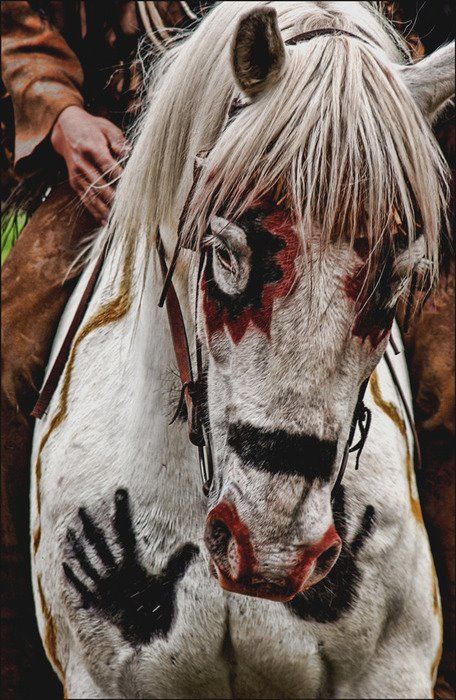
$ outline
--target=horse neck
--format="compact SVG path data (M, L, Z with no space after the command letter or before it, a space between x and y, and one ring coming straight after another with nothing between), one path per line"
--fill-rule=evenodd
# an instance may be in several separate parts
M181 387L166 307L158 308L158 301L163 283L159 262L155 248L150 254L145 273L144 286L141 292L145 254L145 247L138 244L132 277L134 287L133 300L125 332L129 367L126 391L129 392L126 422L128 426L126 433L127 448L133 454L128 469L132 479L142 484L145 492L150 494L151 503L159 504L160 512L179 513L186 519L185 527L200 526L206 507L206 501L202 494L196 449L189 441L187 423L180 419L169 425L177 404ZM179 264L173 277L190 341L193 335L193 320L189 301L186 268ZM169 236L165 242L171 250Z

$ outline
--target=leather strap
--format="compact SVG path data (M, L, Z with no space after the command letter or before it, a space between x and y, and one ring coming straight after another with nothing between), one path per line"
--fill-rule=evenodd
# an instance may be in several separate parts
M61 346L50 372L40 391L37 401L30 415L37 419L42 418L50 402L55 391L69 356L73 341L85 315L106 256L107 244L105 243L102 252L97 260L70 325Z
M196 352L196 378L194 378L188 339L182 312L178 297L172 281L172 267L168 269L165 258L165 251L159 230L157 236L157 248L166 292L161 295L160 303L166 302L167 311L175 355L182 386L179 402L171 423L177 418L185 401L187 412L189 439L198 449L198 455L204 495L208 496L213 474L213 464L210 438L207 433L202 415L203 399L203 371L202 349L197 335L195 336ZM205 256L201 253L199 262L195 303L195 324L197 319L199 283L204 265ZM176 249L172 259L175 264L176 254Z
M341 483L347 466L349 454L356 451L357 453L355 469L358 469L361 454L367 438L371 421L371 411L364 405L364 396L371 376L363 381L359 390L358 397L354 412L352 418L349 435L345 447L340 467L332 491L333 497ZM359 427L360 435L360 439L356 445L352 446L357 425Z
M358 469L361 454L369 431L371 420L371 411L364 405L364 397L369 381L370 377L363 382L360 388L357 402L353 416L349 434L336 481L333 488L333 494L341 484L346 468L349 454L356 451L357 453L355 469ZM387 351L385 351L384 358L394 385L398 393L406 415L407 420L413 436L414 448L414 464L417 470L422 469L422 455L417 431L413 416L402 388L398 377ZM358 426L360 433L360 439L356 445L352 446L356 428ZM390 343L396 355L400 352L391 335L390 338Z
M199 179L202 168L203 158L208 154L201 152L196 157L193 170L193 179L191 187L186 199L184 206L180 215L177 234L177 240L169 267L164 277L164 282L158 305L161 309L163 307L169 287L172 283L172 279L182 245L181 241L182 237L182 228L187 216L189 207L194 195ZM190 249L195 250L195 246ZM163 262L162 267L163 270Z
M301 33L285 41L285 44L293 46L303 41L309 40L316 37L327 35L336 35L334 36L343 35L357 39L367 44L369 43L363 38L349 31L333 27L327 27L325 28L319 28Z
M189 438L192 443L198 445L200 441L198 433L195 429L196 399L197 387L194 379L191 361L189 345L182 312L177 294L171 278L168 273L168 268L166 263L164 246L159 232L157 232L157 248L164 281L168 280L167 291L165 299L175 356L182 385L182 392L177 410L171 422L175 420L182 406L184 399L187 409L187 414L189 434Z

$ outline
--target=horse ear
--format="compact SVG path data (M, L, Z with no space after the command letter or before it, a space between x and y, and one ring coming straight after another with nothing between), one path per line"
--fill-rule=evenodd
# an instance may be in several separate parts
M435 120L441 110L455 94L455 45L454 40L452 43L440 48L413 65L401 67L402 76L408 86L418 105L431 122Z
M247 97L254 98L279 79L281 71L285 61L285 46L278 26L276 10L270 7L263 6L254 9L240 18L231 46L231 61L236 82Z

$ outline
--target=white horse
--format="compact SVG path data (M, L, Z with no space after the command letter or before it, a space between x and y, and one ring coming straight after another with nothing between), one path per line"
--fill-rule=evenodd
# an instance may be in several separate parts
M414 273L435 269L445 196L445 168L428 123L455 91L450 46L411 66L401 41L373 4L344 2L232 2L219 4L189 37L170 50L153 77L148 108L138 128L134 148L118 189L111 221L94 246L93 256L109 237L109 250L92 299L47 412L35 429L32 494L32 557L37 616L44 646L69 698L188 698L431 697L441 646L441 618L438 588L414 481L412 436L384 358L396 302ZM178 240L178 222L192 185L195 158L206 151L179 233L181 246L174 279L190 339L200 338L205 381L205 421L212 445L215 472L208 500L202 493L196 455L183 420L169 424L181 391L167 313L157 306L163 282L155 246L158 228L169 261ZM342 485L334 490L360 388L370 375L365 401L373 418L358 472L351 454ZM55 341L51 366L94 265L90 262L66 310ZM405 356L389 354L410 402Z

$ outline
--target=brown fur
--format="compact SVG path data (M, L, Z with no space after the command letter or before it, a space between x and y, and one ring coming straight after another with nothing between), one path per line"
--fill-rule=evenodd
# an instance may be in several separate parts
M455 643L455 603L454 599L455 581L455 465L455 390L454 377L455 355L454 320L455 315L454 264L448 274L443 277L437 290L426 302L421 313L415 316L405 340L415 405L415 410L423 456L423 470L417 474L421 503L435 561L441 591L444 625L444 644L440 672L453 687L455 683L454 659ZM454 695L440 695L445 698Z

